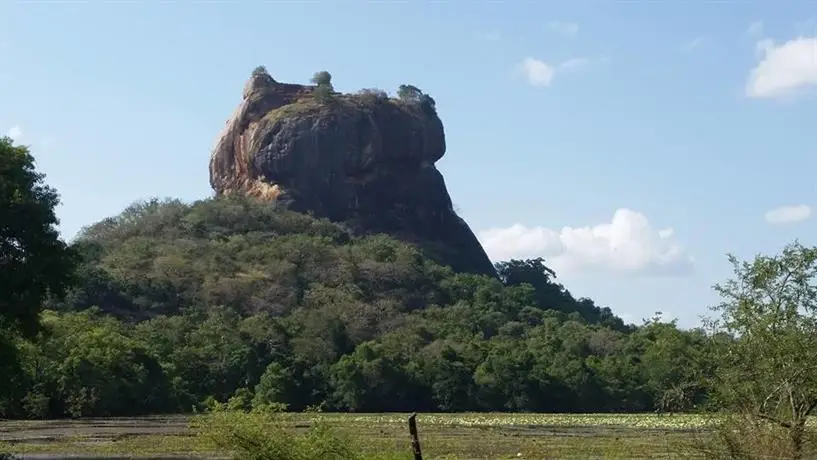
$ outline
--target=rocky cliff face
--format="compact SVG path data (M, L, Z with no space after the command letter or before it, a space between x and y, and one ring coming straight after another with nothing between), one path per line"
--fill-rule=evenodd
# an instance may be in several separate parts
M327 100L316 100L312 86L279 83L264 72L258 72L246 83L242 102L227 123L217 142L210 161L210 183L217 194L241 193L283 202L291 209L345 223L358 233L385 233L420 246L433 258L460 271L495 275L491 263L469 226L455 213L442 176L433 164L444 155L446 146L443 126L431 102L394 100L375 93L351 95L334 94Z

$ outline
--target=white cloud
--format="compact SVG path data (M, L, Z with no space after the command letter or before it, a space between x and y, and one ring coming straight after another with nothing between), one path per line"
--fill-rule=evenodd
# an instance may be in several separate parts
M558 65L560 70L575 70L580 69L586 67L590 64L590 59L586 58L572 58Z
M753 21L747 28L746 32L748 35L757 36L761 35L763 32L764 25L762 21Z
M519 67L519 68L531 86L545 87L550 86L555 73L554 67L545 62L534 58L528 57L523 60Z
M783 206L770 210L765 213L765 218L767 222L774 224L781 224L794 223L806 220L811 216L811 208L807 205L795 205L793 206Z
M19 142L21 138L22 140L23 134L23 132L20 126L16 125L12 127L7 131L6 135L16 142Z
M682 274L691 272L693 260L674 239L673 230L669 228L656 231L643 214L622 207L615 212L611 222L577 228L567 227L557 230L540 227L527 227L521 224L515 224L506 228L495 228L479 232L478 237L491 259L496 261L520 258L543 257L558 272L596 271L623 272L633 274Z
M777 46L770 40L762 40L758 42L756 47L761 59L757 65L750 73L746 87L747 96L755 98L783 98L791 96L811 86L817 86L817 37L811 38L800 37Z
M517 67L517 72L522 74L531 86L540 87L549 87L557 73L577 71L587 68L595 64L603 64L609 62L608 58L591 59L582 57L572 58L558 64L551 64L535 58L527 57Z
M556 21L551 21L546 24L547 29L553 32L564 36L571 37L576 35L579 31L579 26L576 22Z
M685 43L681 46L681 50L685 52L690 52L697 48L698 48L704 44L705 38L701 36L699 36Z

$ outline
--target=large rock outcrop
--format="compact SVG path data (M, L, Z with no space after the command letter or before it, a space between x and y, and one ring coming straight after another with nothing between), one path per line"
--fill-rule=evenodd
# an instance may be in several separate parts
M472 231L454 210L442 176L434 164L444 155L446 146L443 126L430 98L403 101L373 92L351 95L332 94L328 100L314 98L314 87L277 82L265 72L255 72L245 87L242 101L219 137L210 161L210 183L217 194L241 193L283 202L291 209L344 223L359 233L386 233L419 246L431 257L459 271L494 275L492 264Z

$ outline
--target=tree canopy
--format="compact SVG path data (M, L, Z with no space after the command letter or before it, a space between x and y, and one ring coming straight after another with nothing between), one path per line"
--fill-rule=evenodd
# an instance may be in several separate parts
M383 235L356 236L342 226L247 197L222 197L186 203L176 200L152 200L135 203L118 215L84 228L69 247L60 241L55 226L56 192L44 184L27 149L4 138L0 144L0 218L2 327L12 334L4 334L0 358L7 380L0 393L0 417L119 416L204 409L220 401L235 409L270 405L298 410L310 407L343 411L477 411L626 412L730 409L785 429L793 452L802 446L806 419L817 406L815 283L817 249L792 243L779 254L742 262L734 258L735 277L715 287L724 301L715 308L722 316L710 329L683 330L657 316L639 325L628 324L589 298L573 296L542 258L496 263L497 277L457 273L428 259L418 248Z
M40 341L17 343L24 363L18 404L8 404L7 414L22 416L107 415L186 411L211 399L226 401L232 397L261 404L284 404L295 410L317 405L328 410L381 411L393 410L642 411L656 407L672 386L689 381L689 394L678 403L688 408L707 401L699 365L707 339L702 331L683 331L660 321L639 327L625 325L620 318L586 298L576 299L555 277L542 259L510 261L496 265L501 278L456 273L431 261L417 248L382 235L355 237L343 227L248 198L226 197L188 204L175 200L137 202L118 215L85 228L71 246L82 256L77 283L62 300L49 298ZM150 396L117 400L113 394Z
M74 259L72 252L59 237L55 208L60 202L56 191L44 183L44 175L36 170L33 157L26 146L15 145L9 137L1 137L0 142L0 281L0 329L17 331L30 336L36 332L42 303L47 294L61 295L70 281Z
M730 341L722 348L717 371L719 395L727 407L754 418L771 422L787 431L794 459L800 457L805 439L805 427L807 419L817 408L817 248L809 248L796 241L785 247L781 253L773 256L759 255L752 261L740 261L734 256L729 257L734 269L734 278L715 286L723 301L713 309L722 316L714 323L716 329L736 338Z
M331 82L332 76L328 71L322 70L324 71L319 71L315 73L311 79L312 83L319 86L322 85L331 86Z

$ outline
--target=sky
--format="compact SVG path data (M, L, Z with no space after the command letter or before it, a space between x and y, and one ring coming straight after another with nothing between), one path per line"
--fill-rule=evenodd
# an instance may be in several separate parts
M744 259L777 252L794 240L817 245L817 223L812 214L817 202L817 135L817 8L813 2L619 1L586 0L558 2L258 1L0 2L0 132L30 147L39 168L63 198L58 211L63 237L70 241L81 228L118 213L135 200L170 197L191 201L209 197L208 160L217 136L241 99L243 85L253 68L263 64L277 81L306 83L316 70L330 70L337 91L377 87L394 93L400 84L412 83L434 97L446 131L447 155L438 162L454 202L493 260L543 257L574 296L589 297L635 324L659 311L685 327L695 327L718 299L710 287L731 277L727 252Z

